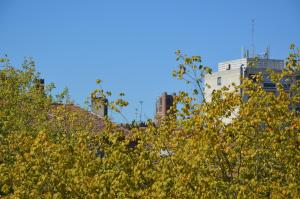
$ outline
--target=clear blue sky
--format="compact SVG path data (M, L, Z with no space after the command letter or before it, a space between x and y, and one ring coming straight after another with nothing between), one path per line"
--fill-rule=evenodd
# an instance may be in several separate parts
M179 49L191 55L201 55L205 64L211 66L216 70L217 62L241 57L241 46L250 47L251 39L251 19L255 19L255 44L258 52L262 52L266 46L271 45L271 57L283 59L287 56L290 42L300 46L300 0L254 0L250 1L242 0L188 0L184 1L174 0L77 0L0 0L0 54L7 54L14 65L19 66L25 56L32 56L37 63L37 69L41 72L47 83L54 82L58 92L68 87L75 102L81 106L92 89L96 88L95 80L99 78L103 80L103 88L110 90L116 94L121 91L125 92L130 105L124 113L129 120L135 119L135 108L139 108L139 101L143 100L143 120L147 117L152 118L155 111L155 100L163 91L172 92L187 88L179 81L171 77L171 71L175 68L176 64L174 52ZM119 117L115 116L116 121L123 122Z

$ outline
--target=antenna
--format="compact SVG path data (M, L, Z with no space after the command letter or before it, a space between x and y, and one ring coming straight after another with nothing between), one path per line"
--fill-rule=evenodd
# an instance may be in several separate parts
M137 122L138 114L138 108L135 108L135 122Z
M241 54L242 58L245 58L244 47L242 45L241 50Z
M251 20L252 24L251 37L252 54L253 58L255 55L255 51L254 36L254 32L255 20L253 19Z

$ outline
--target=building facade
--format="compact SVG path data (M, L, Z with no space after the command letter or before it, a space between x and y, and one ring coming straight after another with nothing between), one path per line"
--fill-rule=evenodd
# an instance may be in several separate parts
M212 94L214 90L219 90L224 86L228 86L233 83L238 86L241 85L242 78L251 78L258 73L262 73L264 79L263 83L263 87L266 91L271 92L276 92L276 85L269 80L268 75L268 70L271 69L280 73L284 67L284 61L276 59L269 59L268 57L264 57L250 58L244 57L244 58L222 62L218 63L218 71L211 74L205 75L205 83L211 87L205 87L205 97L207 102L211 101Z

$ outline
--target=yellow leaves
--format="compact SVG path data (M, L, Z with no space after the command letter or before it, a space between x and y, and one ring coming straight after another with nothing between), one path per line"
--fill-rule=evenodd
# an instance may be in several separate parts
M99 79L97 79L96 82L96 84L100 84L102 81Z
M176 50L175 54L178 56L182 53L181 52L180 50Z
M59 199L63 198L61 194L62 193L54 193L52 197L55 199Z
M299 99L283 92L278 95L268 94L258 85L249 80L244 80L241 86L249 96L248 101L243 101L237 92L226 88L216 92L211 103L198 104L187 92L179 92L175 99L182 111L174 109L160 126L149 125L146 129L136 128L124 133L118 126L106 119L102 131L95 131L92 121L85 112L71 110L66 106L60 106L52 110L45 98L19 90L12 92L14 84L7 85L9 89L0 84L0 123L1 127L0 132L0 197L33 198L187 198L210 198L235 197L241 198L290 197L296 198L299 194L300 164L299 148L300 138L299 134L300 124L299 115L292 111L291 104L299 102ZM197 56L188 57L177 50L177 55L182 62L175 74L184 77L194 71L201 75L212 71L201 64L201 57ZM121 99L111 103L115 109L128 105L125 100ZM294 61L297 56L293 53L290 60L290 66L294 70ZM98 89L95 94L99 92L106 96L111 96L110 92ZM27 99L39 99L43 106ZM29 75L19 74L21 79L26 79ZM130 146L131 141L137 141L137 146ZM3 101L4 92L8 100ZM198 87L196 95L201 93ZM230 118L229 123L223 121ZM279 79L274 77L274 83ZM125 97L122 92L119 97ZM293 71L286 73L292 75ZM23 82L23 87L28 84Z
M6 184L4 184L3 186L2 184L1 191L2 192L5 194L7 194L9 192L9 188L11 188Z

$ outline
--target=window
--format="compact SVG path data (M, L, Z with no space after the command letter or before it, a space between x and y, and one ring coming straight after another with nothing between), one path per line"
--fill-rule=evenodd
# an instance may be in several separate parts
M275 88L277 86L273 83L264 83L264 88Z
M221 77L218 77L217 80L217 85L219 85L220 87L221 83Z
M295 111L298 116L300 113L300 107L296 107Z
M225 70L230 70L231 68L231 64L228 64L227 69Z
M291 84L289 83L282 83L282 85L286 91L287 90L290 88Z

